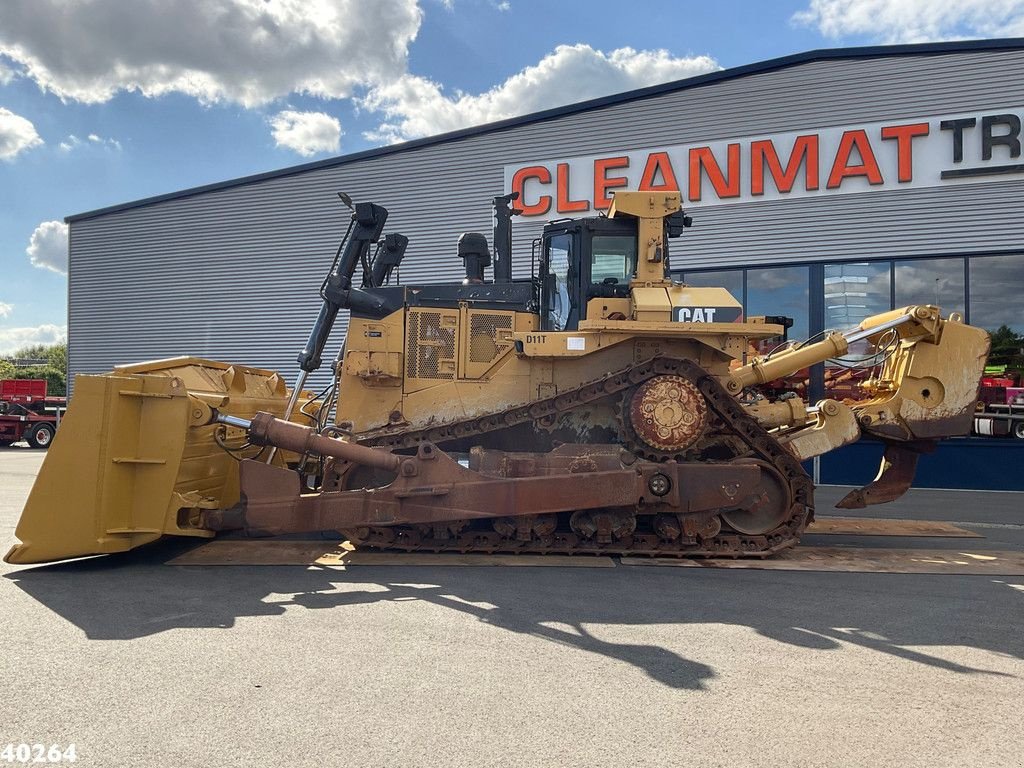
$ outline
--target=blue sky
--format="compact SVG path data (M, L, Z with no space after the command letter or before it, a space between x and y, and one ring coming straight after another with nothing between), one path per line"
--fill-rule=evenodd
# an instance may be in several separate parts
M620 91L822 47L1024 35L1024 0L751 0L627 3L506 0L19 0L1 0L0 17L0 355L30 342L59 340L66 325L66 233L61 221L67 215L139 198L424 136Z

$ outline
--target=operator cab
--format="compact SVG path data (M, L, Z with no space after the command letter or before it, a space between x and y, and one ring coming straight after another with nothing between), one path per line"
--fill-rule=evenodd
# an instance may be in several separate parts
M598 217L556 220L545 226L540 242L541 250L539 271L541 330L558 331L575 330L580 320L586 319L587 302L594 298L629 298L631 282L636 275L638 254L637 221L634 217ZM684 228L690 226L690 219L680 211L665 218L665 252L663 260L664 276L669 275L668 240L680 236Z
M540 276L541 294L541 329L550 331L573 330L585 316L587 301L592 298L629 298L630 283L636 271L637 257L637 237L635 221L602 217L555 221L545 226L541 240Z

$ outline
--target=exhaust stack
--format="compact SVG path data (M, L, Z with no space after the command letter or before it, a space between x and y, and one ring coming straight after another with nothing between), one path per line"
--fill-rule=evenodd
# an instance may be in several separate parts
M512 203L520 197L518 191L510 194L493 198L493 213L494 217L493 238L494 260L494 283L512 283L512 236L511 217L522 213L521 209L513 208Z

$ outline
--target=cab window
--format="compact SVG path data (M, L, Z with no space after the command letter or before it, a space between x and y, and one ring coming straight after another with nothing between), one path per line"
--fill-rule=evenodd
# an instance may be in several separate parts
M636 270L637 258L636 237L628 235L595 235L592 239L592 253L591 282L595 284L624 284L629 283Z
M549 279L546 299L547 329L555 331L564 330L568 321L571 307L568 287L571 240L570 234L562 234L550 238L546 245L546 262Z

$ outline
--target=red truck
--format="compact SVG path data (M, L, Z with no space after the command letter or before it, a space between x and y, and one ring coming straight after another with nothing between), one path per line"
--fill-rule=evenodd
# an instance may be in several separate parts
M55 436L57 428L66 408L66 397L47 396L47 381L40 379L21 379L17 380L0 380L0 447L6 447L15 442L26 440L32 448L47 448Z
M974 433L986 436L1004 436L1011 435L1019 439L1024 439L1024 375L1020 371L1010 370L1005 366L993 366L986 369L985 375L982 379L974 422Z

